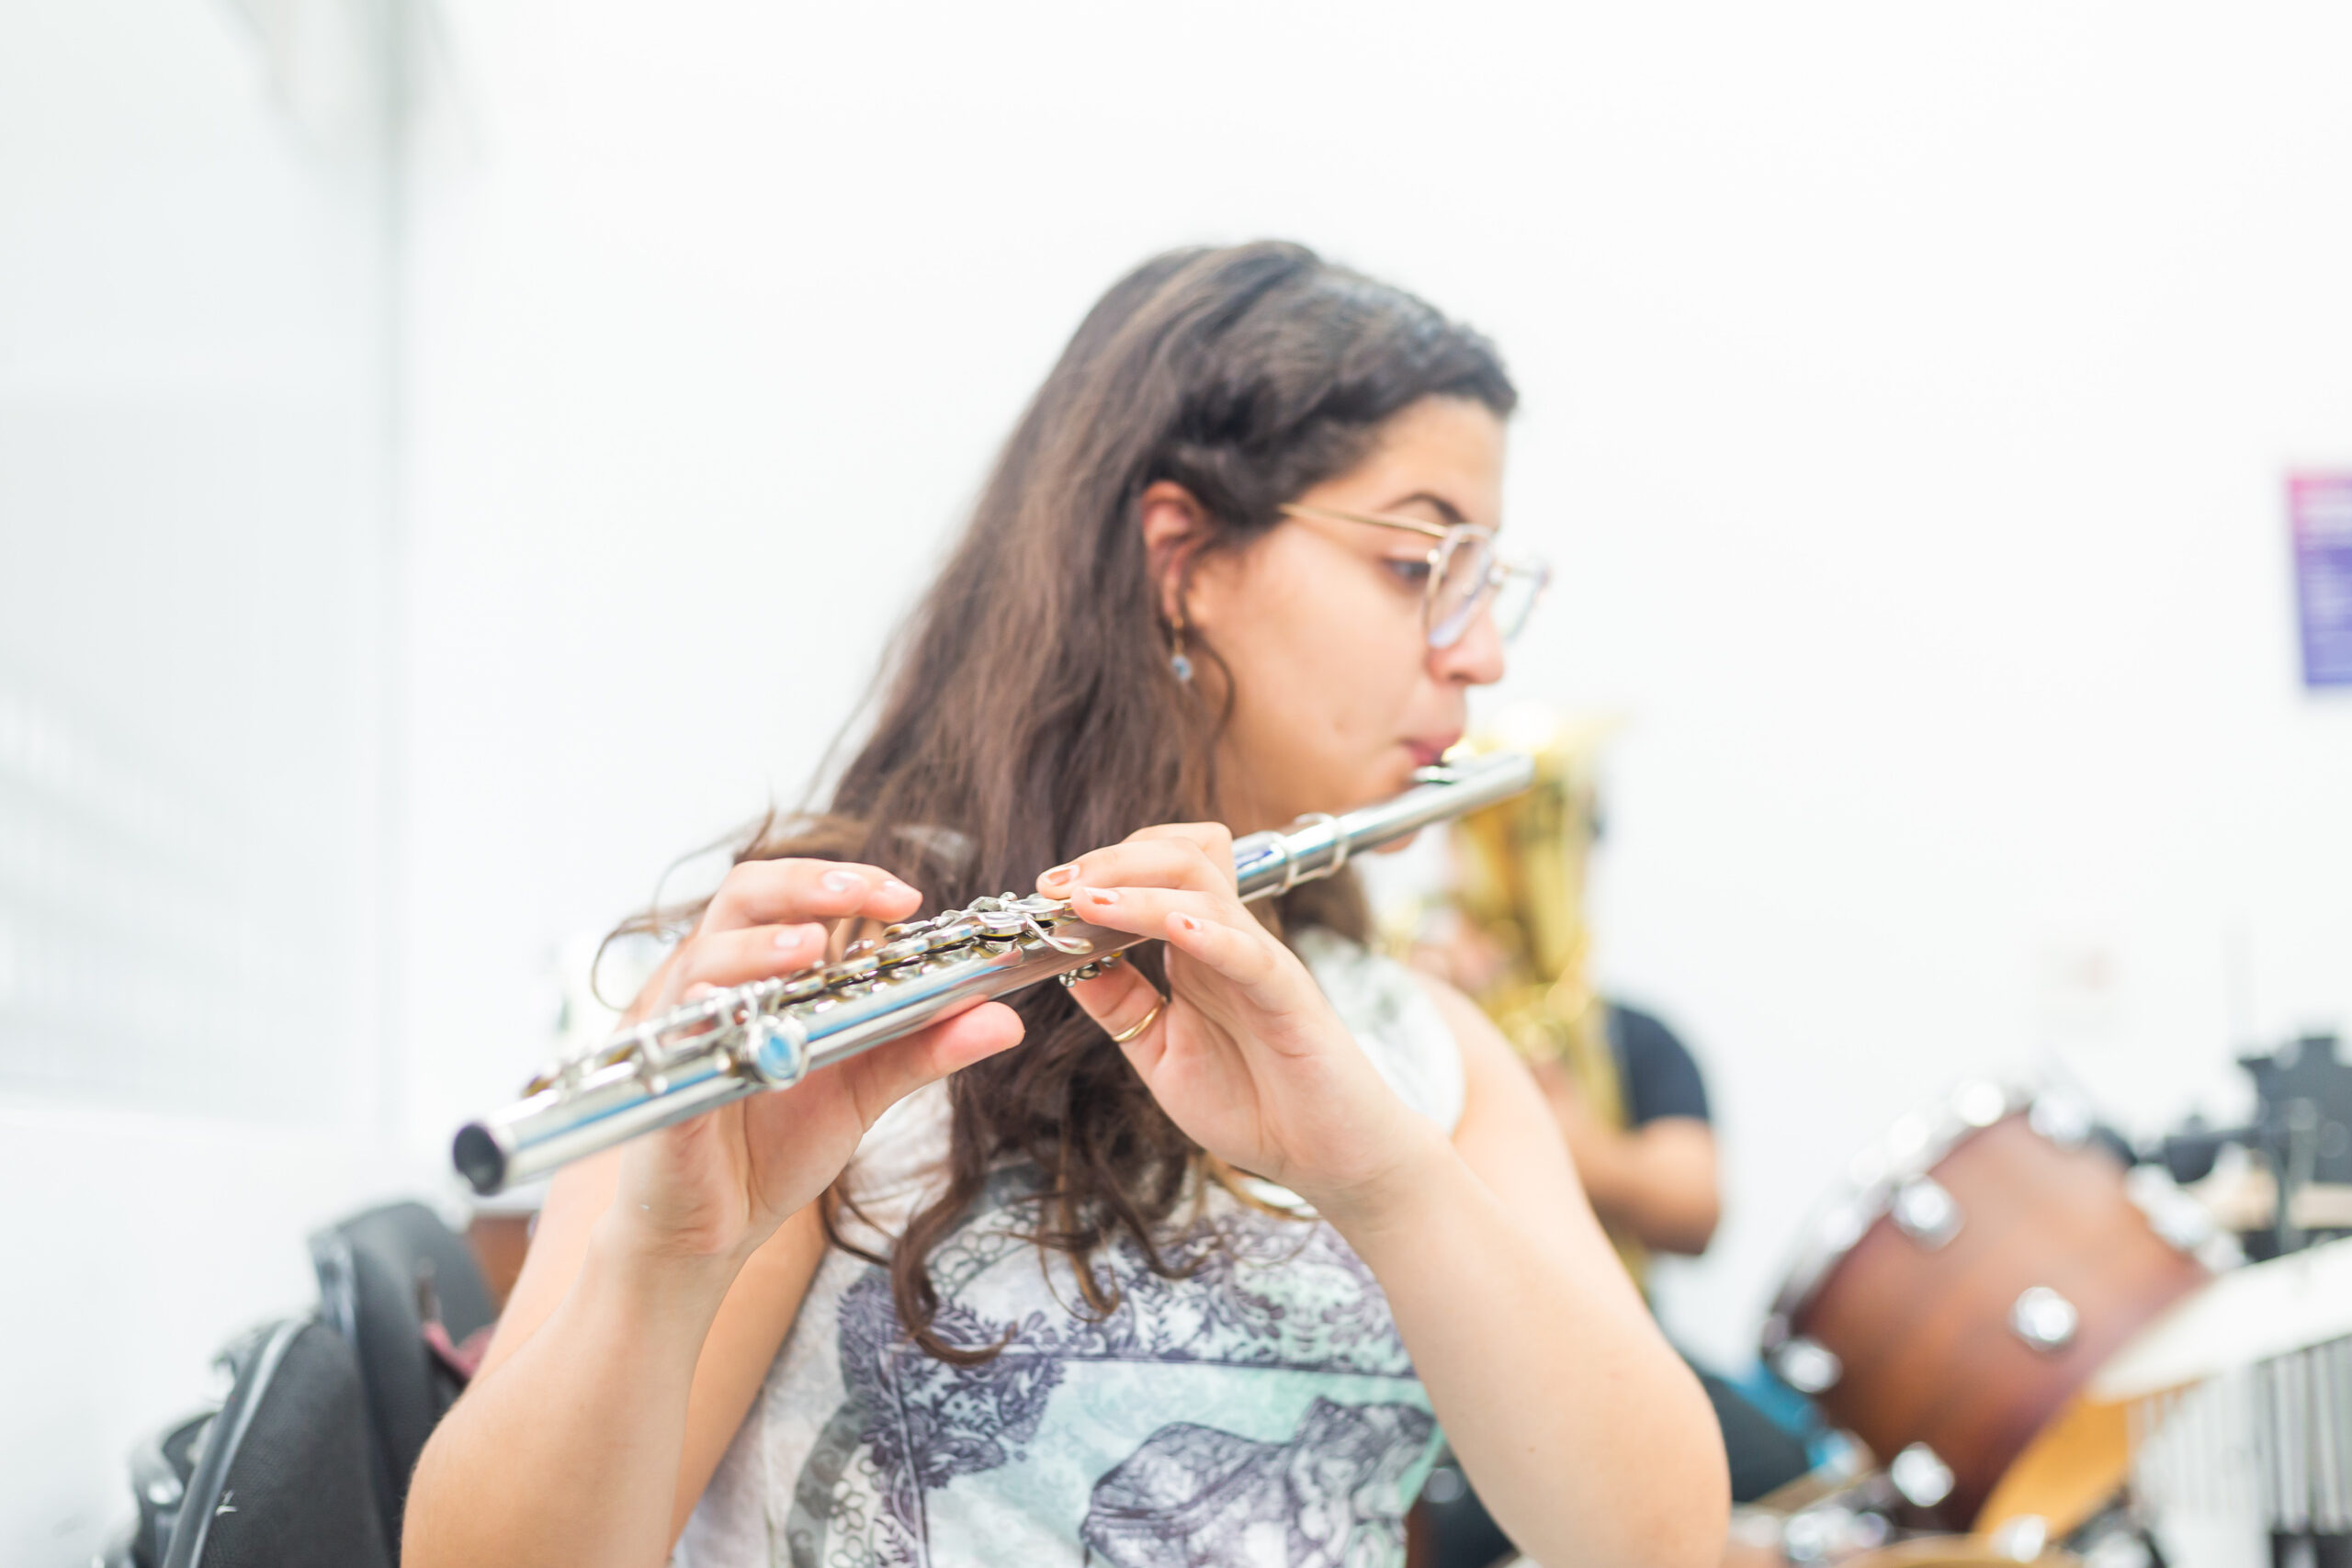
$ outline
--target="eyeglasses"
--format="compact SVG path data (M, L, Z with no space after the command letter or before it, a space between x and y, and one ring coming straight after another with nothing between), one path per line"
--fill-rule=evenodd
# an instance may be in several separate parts
M1443 649L1461 640L1482 609L1490 608L1499 635L1507 643L1521 630L1548 582L1551 570L1540 559L1505 560L1498 556L1494 530L1469 524L1441 525L1415 519L1351 513L1292 503L1278 507L1280 513L1294 518L1343 522L1415 533L1436 541L1426 558L1428 571L1423 592L1423 619L1429 646Z

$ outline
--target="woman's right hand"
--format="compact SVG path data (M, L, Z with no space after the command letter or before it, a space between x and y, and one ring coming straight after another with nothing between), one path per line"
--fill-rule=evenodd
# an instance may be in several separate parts
M1019 1016L1001 1003L987 1003L841 1063L814 1070L789 1090L755 1094L624 1145L615 1201L602 1223L632 1252L735 1267L755 1251L789 1215L814 1201L848 1164L865 1133L888 1106L915 1089L1019 1042ZM788 859L743 863L730 870L691 935L674 951L631 1011L631 1021L706 992L798 970L825 958L828 921L847 919L888 922L910 917L922 902L919 892L871 865Z

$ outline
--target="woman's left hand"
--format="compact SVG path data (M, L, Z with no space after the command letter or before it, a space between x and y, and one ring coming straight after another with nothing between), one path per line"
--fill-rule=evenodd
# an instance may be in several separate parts
M1371 1199L1443 1138L1434 1124L1413 1112L1379 1076L1296 956L1257 920L1237 896L1228 829L1210 822L1152 828L1040 876L1039 892L1072 901L1074 914L1094 924L1166 941L1170 994L1163 1005L1147 976L1126 964L1071 987L1081 1006L1112 1035L1127 1031L1160 1006L1147 1028L1121 1046L1154 1097L1181 1130L1229 1166L1280 1182L1328 1213Z

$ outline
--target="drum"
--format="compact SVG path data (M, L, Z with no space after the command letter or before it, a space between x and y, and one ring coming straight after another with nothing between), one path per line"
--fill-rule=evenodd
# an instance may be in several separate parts
M2189 1211L2143 1209L2120 1162L2091 1143L2092 1122L2077 1105L2057 1095L1975 1081L1928 1112L1905 1117L1853 1163L1850 1185L1820 1214L1776 1298L1761 1346L1768 1364L1878 1455L1898 1491L1937 1526L1962 1530L1978 1524L1988 1496L2105 1359L2143 1325L2209 1277L2190 1249L2200 1240ZM2113 1468L2106 1490L2122 1480L2121 1443L2094 1464ZM2086 1463L2078 1442L2056 1447L2072 1472Z
M1844 1557L1818 1559L1820 1568L2084 1568L2081 1558L2055 1549L2023 1560L2006 1550L1968 1536L1922 1536ZM1736 1541L1724 1559L1725 1568L1788 1568L1792 1560L1778 1549L1748 1547ZM1513 1556L1498 1562L1493 1568L1536 1568L1530 1559Z
M1971 1537L1936 1536L1912 1539L1847 1560L1841 1568L2018 1568L2021 1562L2039 1564L2042 1568L2079 1568L2081 1559L2055 1550L2021 1559L2006 1550Z

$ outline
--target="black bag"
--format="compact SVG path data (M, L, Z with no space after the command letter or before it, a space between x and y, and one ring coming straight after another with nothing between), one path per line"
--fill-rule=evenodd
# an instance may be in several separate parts
M312 1319L268 1325L229 1356L239 1371L222 1408L186 1449L194 1458L161 1568L392 1568L372 1474L362 1386L356 1355L341 1337Z
M371 1465L384 1506L387 1548L397 1552L409 1480L426 1440L463 1386L429 1348L424 1328L437 1322L447 1343L460 1344L495 1320L487 1287L467 1243L424 1205L405 1201L368 1211L316 1234L309 1243L320 1289L321 1314L354 1348L366 1395Z
M486 1285L466 1243L422 1204L401 1201L369 1211L316 1234L309 1243L321 1292L320 1317L267 1324L231 1343L218 1359L231 1390L220 1409L180 1418L141 1444L130 1458L136 1521L102 1559L108 1568L388 1568L397 1559L407 1482L431 1430L464 1386L469 1357L494 1319Z
M160 1568L216 1411L208 1411L173 1422L140 1444L130 1455L131 1484L137 1514L130 1536L103 1559L112 1568Z

